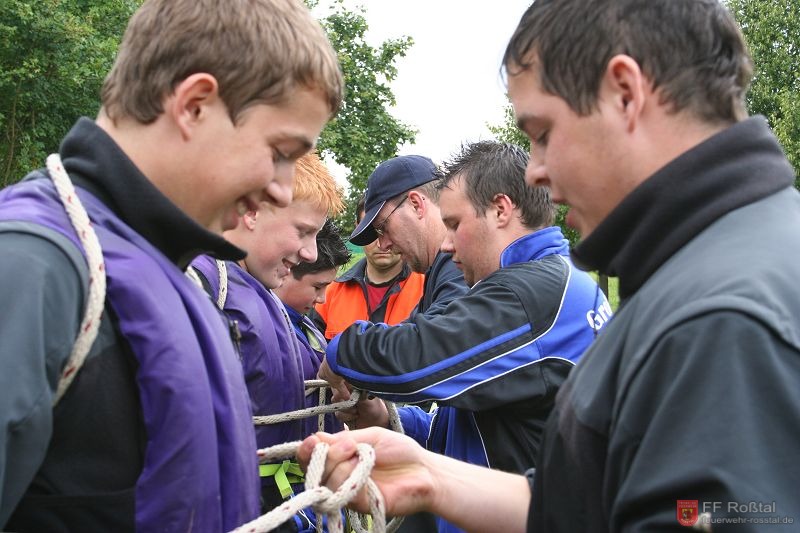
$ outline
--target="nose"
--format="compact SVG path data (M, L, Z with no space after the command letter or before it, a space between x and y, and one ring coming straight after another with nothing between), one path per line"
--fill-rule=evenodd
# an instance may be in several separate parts
M326 300L326 293L324 289L317 294L315 301L315 303L320 304L324 304Z
M392 243L391 239L385 234L378 237L376 241L378 246L381 251L387 251L391 249Z
M274 165L274 175L268 180L264 190L265 196L264 200L278 207L286 207L291 203L293 196L294 174L295 169L294 164L283 164L279 163Z
M302 260L306 262L313 263L317 258L318 253L316 243L316 238L315 238L306 245L302 247L299 254Z
M550 187L550 181L544 163L535 156L532 149L531 154L526 170L525 179L527 184L532 187L539 186Z
M450 231L448 231L445 236L444 240L441 245L440 250L445 253L451 253L451 254L455 253L455 248L453 244L453 239Z

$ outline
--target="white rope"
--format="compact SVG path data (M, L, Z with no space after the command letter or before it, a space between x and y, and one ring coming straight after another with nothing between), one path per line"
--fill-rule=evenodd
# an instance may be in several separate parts
M369 507L373 520L373 533L387 533L385 518L385 507L382 495L376 485L369 477L375 462L375 453L372 447L363 443L357 444L358 463L350 475L335 492L320 484L329 447L327 443L320 442L315 447L306 473L305 484L305 491L297 495L278 507L256 519L237 528L235 532L261 533L270 531L287 521L303 508L311 506L318 515L325 514L328 519L329 533L344 533L340 510L350 502L362 488L366 486ZM263 461L273 460L294 456L301 442L293 442L259 451ZM280 447L280 453L269 451Z
M203 290L205 290L202 281L194 267L188 266L184 272L187 277L198 287Z
M328 388L328 382L324 380L315 379L317 380L308 380L304 381L305 392L305 396L308 397L316 390L318 391L318 406L325 406L327 401L326 389ZM325 415L327 414L322 412L317 415L317 425L318 431L325 431Z
M257 416L252 417L255 425L269 425L316 416L322 414L332 413L355 406L361 394L361 391L354 391L349 400L297 410L273 415Z
M317 490L318 484L309 485L314 455L306 474L306 491L292 498L277 508L249 523L239 527L235 531L246 531L250 533L271 531L310 504L317 513L322 512L328 516L329 532L334 533L341 531L341 518L339 512L353 496L342 501L336 498L328 499L330 491L324 487L327 492ZM269 425L319 415L318 425L321 432L324 428L324 415L352 407L358 402L363 392L358 390L353 391L349 400L324 405L324 390L329 386L326 380L308 380L304 382L305 389L320 389L320 406L267 416L253 416L254 425ZM382 496L372 480L368 479L356 487L354 494L366 483L370 505L370 512L373 522L372 533L394 533L403 521L403 517L395 517L386 525ZM257 450L259 462L263 464L294 457L301 442L291 442ZM395 403L385 401L389 416L389 427L400 434L404 432ZM347 509L349 524L356 533L370 533L363 524L365 516ZM327 506L329 501L335 506L335 519ZM373 509L373 500L380 501L380 510ZM350 482L356 473L355 470L342 486ZM317 520L317 531L321 531L322 520ZM358 447L367 446L374 458L374 451L367 445L359 444ZM356 470L361 466L361 453L359 452L359 465ZM371 465L364 475L368 477ZM314 449L315 454L323 442ZM321 462L324 468L324 455Z
M254 416L252 421L256 425L269 425L316 416L323 416L326 414L348 409L356 405L360 398L363 392L358 390L353 390L349 400L328 404L322 404L318 406L272 415ZM392 430L403 434L404 432L395 403L384 401L389 415L389 425ZM320 388L323 392L328 383L323 380L310 380L305 382L305 387L313 389ZM324 399L324 394L319 396Z
M78 197L58 154L51 154L47 159L47 169L78 237L86 253L89 270L89 290L84 318L66 365L62 371L53 402L54 406L59 402L84 362L97 335L103 310L106 291L106 275L102 252L98 238L92 227L89 217Z
M228 274L226 265L224 261L218 259L215 260L218 272L219 282L219 290L217 302L217 305L220 310L224 310L224 306L227 298L228 284Z

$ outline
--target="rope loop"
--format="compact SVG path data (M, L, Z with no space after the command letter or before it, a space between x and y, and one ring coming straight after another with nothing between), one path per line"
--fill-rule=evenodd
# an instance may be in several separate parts
M278 507L256 519L237 528L236 532L258 533L271 531L290 519L303 508L310 507L318 514L325 514L328 519L328 529L330 533L343 533L341 512L362 488L366 488L372 522L372 533L392 533L397 530L402 522L402 517L394 517L390 523L386 524L384 499L377 486L369 477L375 462L375 453L372 447L364 443L357 444L358 463L345 482L334 492L320 483L329 447L327 443L319 442L312 453L305 478L305 491L291 498ZM319 406L274 415L253 417L255 425L267 425L332 413L355 406L364 393L354 389L349 400L323 405L322 399ZM287 459L294 459L301 442L295 441L257 450L259 463L271 463ZM395 431L404 433L396 407L393 402L384 402L389 413L390 427ZM363 526L363 515L347 510L350 526L358 533L367 533L368 529ZM325 380L310 380L305 382L305 389L321 389L320 399L325 397L323 393L328 384ZM321 532L322 520L317 519L317 531Z
M326 514L330 533L343 533L343 525L340 512L366 485L369 508L373 519L373 533L385 533L387 529L385 519L385 506L382 495L376 485L369 477L375 462L375 453L372 447L364 443L357 444L358 464L335 492L322 485L322 477L329 448L329 444L320 442L314 449L306 472L305 491L288 500L280 506L262 516L235 529L236 533L259 533L271 531L287 521L305 507L312 507L317 514ZM260 459L269 460L295 455L301 442L293 442L258 451ZM319 528L321 520L317 520Z

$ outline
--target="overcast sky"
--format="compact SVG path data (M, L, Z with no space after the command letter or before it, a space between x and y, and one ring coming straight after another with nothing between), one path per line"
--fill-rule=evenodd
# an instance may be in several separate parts
M388 39L407 35L415 40L406 57L397 60L398 76L391 86L398 103L391 114L419 131L414 145L401 147L400 154L419 154L428 156L438 163L447 158L459 147L461 142L493 138L485 124L502 124L503 108L507 101L499 69L503 53L510 36L531 0L496 0L492 2L469 0L345 0L346 7L365 6L368 26L367 41L374 46ZM315 12L322 16L328 12L323 0Z

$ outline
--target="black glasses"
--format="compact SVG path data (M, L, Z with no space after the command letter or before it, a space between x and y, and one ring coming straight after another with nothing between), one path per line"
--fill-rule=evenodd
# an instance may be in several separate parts
M386 226L389 220L392 215L403 203L409 196L407 194L394 208L384 220L381 224L377 225L372 225L375 232L379 237L384 235Z

